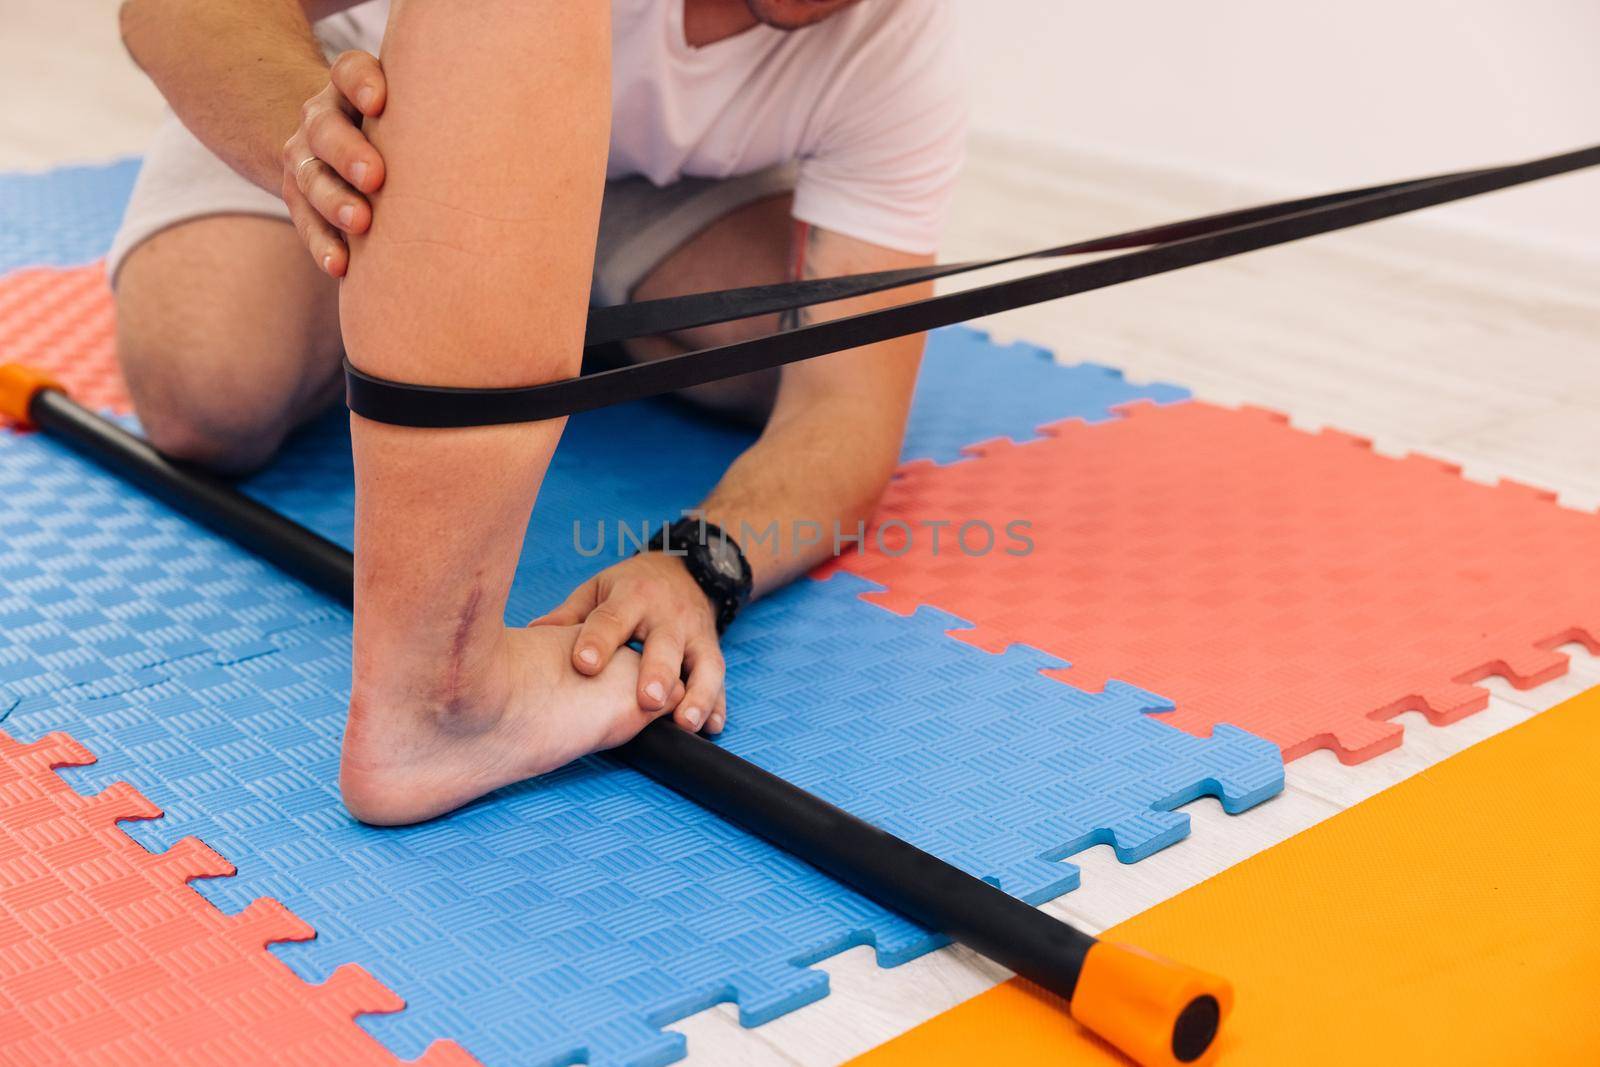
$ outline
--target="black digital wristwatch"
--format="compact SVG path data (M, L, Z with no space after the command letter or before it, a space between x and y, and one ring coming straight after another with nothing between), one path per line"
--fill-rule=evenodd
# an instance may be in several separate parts
M690 574L711 602L719 635L723 633L752 595L753 579L752 569L738 544L717 525L686 516L667 526L652 537L646 547L650 550L664 550L682 559Z

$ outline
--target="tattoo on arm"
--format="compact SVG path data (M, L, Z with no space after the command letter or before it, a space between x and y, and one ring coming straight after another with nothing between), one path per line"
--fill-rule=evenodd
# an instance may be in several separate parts
M794 219L791 243L791 257L788 280L795 281L816 277L812 261L819 231L809 223ZM783 332L797 329L809 324L811 317L807 308L792 308L784 311L779 318L779 331Z

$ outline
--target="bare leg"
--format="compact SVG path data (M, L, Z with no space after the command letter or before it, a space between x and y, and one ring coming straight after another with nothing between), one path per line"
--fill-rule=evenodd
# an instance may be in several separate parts
M467 6L397 0L383 48L390 102L369 134L389 166L369 235L355 241L342 295L343 330L353 363L376 375L414 382L483 386L529 384L575 373L579 364L609 125L608 5L481 0ZM564 424L561 420L515 426L429 430L402 428L351 418L357 482L354 683L340 779L346 803L358 817L381 824L425 819L502 786L628 739L649 721L636 702L637 656L620 656L594 678L570 669L576 627L506 628L502 616L530 512Z
M324 408L340 394L340 348L336 283L316 270L289 223L260 217L223 215L199 219L158 233L133 251L120 270L116 298L119 357L146 435L166 454L237 474L263 465L295 426Z
M635 287L631 300L652 300L690 293L778 282L787 278L790 250L792 196L784 195L754 202L725 215L665 259ZM760 425L771 412L780 378L779 370L769 370L683 390L683 398L712 412ZM689 329L662 337L635 338L625 343L627 354L636 361L647 362L701 348L728 344L773 332L778 326L778 316L774 315Z

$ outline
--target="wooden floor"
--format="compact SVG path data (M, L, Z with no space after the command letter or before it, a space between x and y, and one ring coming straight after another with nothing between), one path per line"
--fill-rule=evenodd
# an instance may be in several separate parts
M1002 338L1021 337L1053 347L1062 358L1115 364L1136 380L1158 379L1188 386L1205 400L1275 407L1306 427L1331 425L1374 438L1381 452L1423 451L1463 463L1472 479L1510 477L1555 489L1571 507L1600 507L1600 248L1590 259L1494 242L1421 215L1011 313L982 324ZM1187 808L1196 823L1190 839L1137 865L1121 866L1104 846L1078 856L1084 886L1049 909L1097 932L1600 680L1600 662L1571 648L1575 664L1568 677L1524 693L1496 681L1489 709L1449 728L1431 728L1419 713L1400 717L1408 733L1403 748L1352 769L1323 751L1289 765L1286 794L1242 817L1230 818L1209 798ZM115 0L0 0L0 170L36 168L138 152L160 114L160 101L123 56L115 36ZM1293 194L1296 190L1250 188L978 138L958 196L945 258L992 255ZM1004 978L1003 972L959 949L946 950L892 971L876 969L868 949L858 949L821 965L833 976L832 996L759 1029L743 1030L726 1004L681 1023L695 1064L831 1064L870 1047ZM1584 185L1600 203L1600 173L1555 179ZM1540 196L1537 185L1494 195Z

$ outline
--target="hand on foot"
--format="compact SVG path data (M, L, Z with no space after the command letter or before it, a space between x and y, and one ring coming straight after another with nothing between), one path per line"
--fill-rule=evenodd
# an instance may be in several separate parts
M685 691L680 681L656 713L641 709L637 696L640 656L624 646L616 651L601 671L586 675L571 670L578 626L540 626L505 630L501 642L477 676L458 686L441 685L380 692L378 686L358 687L352 699L343 748L341 786L346 806L361 821L383 825L413 823L443 814L500 787L551 771L584 755L626 743L659 713L677 706Z
M571 667L586 676L597 676L610 668L613 658L632 641L642 642L643 656L637 679L637 704L645 715L671 711L676 724L685 730L719 734L726 722L725 666L711 604L680 558L657 551L642 553L610 566L579 586L562 605L529 624L534 627L580 625Z

